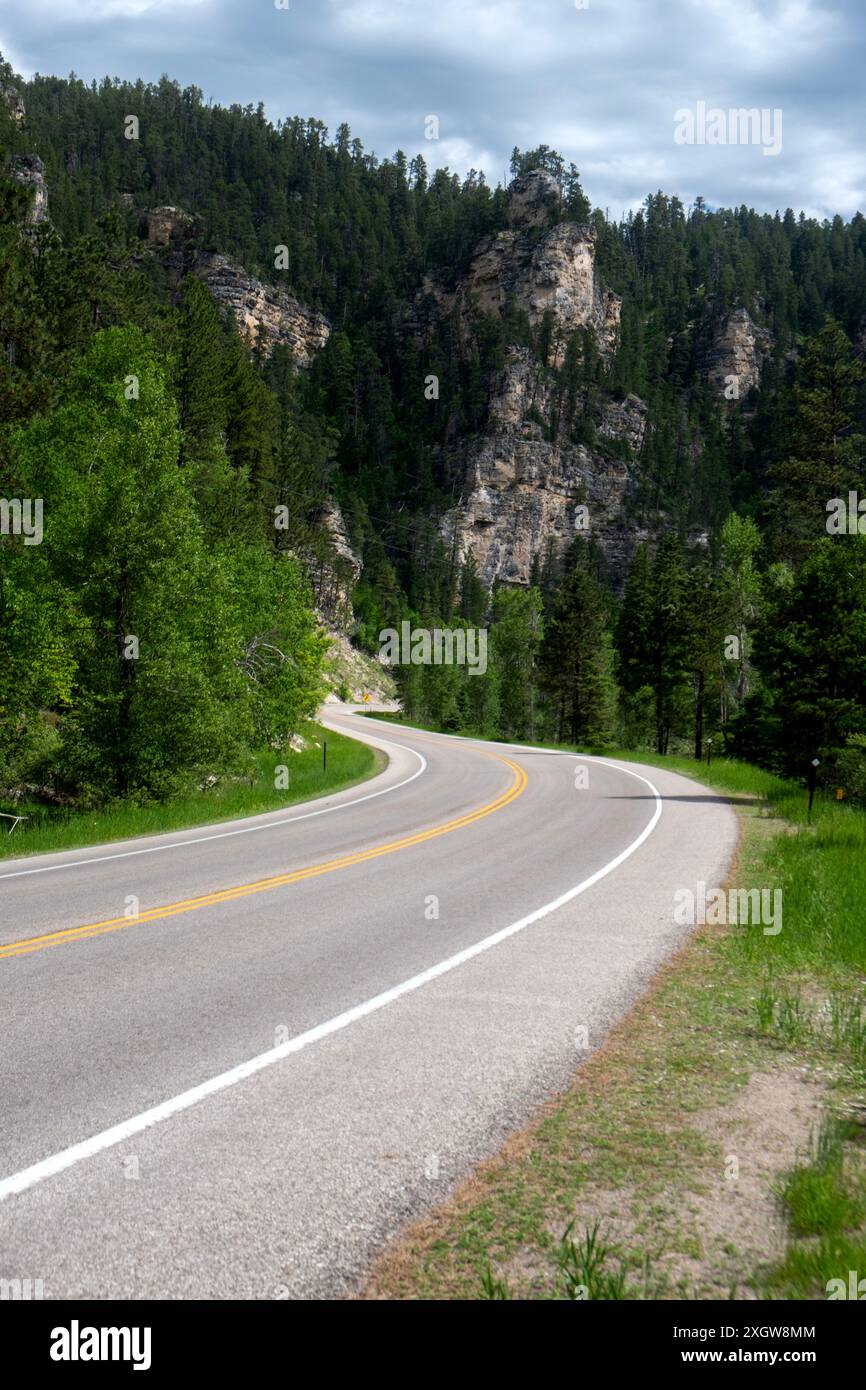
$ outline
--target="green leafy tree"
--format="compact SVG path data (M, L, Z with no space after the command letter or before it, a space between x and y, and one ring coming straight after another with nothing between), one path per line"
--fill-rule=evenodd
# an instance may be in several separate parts
M176 410L154 347L140 331L113 329L97 334L72 374L55 412L32 420L14 440L22 477L34 495L44 497L44 539L38 561L76 602L77 664L71 684L63 667L62 769L66 777L95 797L131 793L164 794L194 771L232 766L251 742L284 728L313 707L314 670L320 658L303 586L287 561L278 572L270 550L239 547L207 549L187 472L177 467L180 441ZM261 655L270 642L292 662Z
M543 638L542 601L538 589L514 589L501 587L494 594L491 636L491 660L497 686L497 714L499 731L506 738L533 738L536 733L536 691L538 680L538 657Z
M754 521L731 513L723 525L721 536L721 568L720 581L723 609L723 646L721 662L720 703L720 722L724 730L731 712L739 708L748 695L751 687L752 667L751 659L754 628L757 622L762 592L761 575L756 562L761 550L761 535Z

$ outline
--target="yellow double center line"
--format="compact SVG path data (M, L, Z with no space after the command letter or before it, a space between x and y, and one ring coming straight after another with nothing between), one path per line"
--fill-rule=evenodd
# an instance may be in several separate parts
M513 771L514 779L508 789L493 801L459 817L427 830L359 852L287 873L232 887L147 910L132 917L119 917L61 930L41 936L10 943L0 948L0 959L26 954L193 911L246 897L256 893L265 892L343 869L399 851L466 827L502 809L523 793L527 782L526 773L519 765L497 754L488 753Z

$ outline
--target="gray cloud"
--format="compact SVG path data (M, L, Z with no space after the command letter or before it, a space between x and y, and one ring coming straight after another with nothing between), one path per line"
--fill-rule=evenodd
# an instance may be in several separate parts
M332 130L345 119L369 150L423 154L429 166L483 169L491 183L503 178L512 147L548 143L577 164L590 199L616 216L659 188L690 202L701 193L711 205L749 204L772 211L790 206L818 216L851 215L866 203L866 158L862 146L862 44L866 23L862 0L589 0L583 9L570 0L289 0L289 9L277 9L274 0L32 0L4 19L0 47L18 71L154 79L165 73L223 103L264 104L272 120L297 114L320 117ZM702 102L711 107L781 109L782 152L770 158L757 145L675 144L674 112ZM439 117L440 139L424 139L426 116Z

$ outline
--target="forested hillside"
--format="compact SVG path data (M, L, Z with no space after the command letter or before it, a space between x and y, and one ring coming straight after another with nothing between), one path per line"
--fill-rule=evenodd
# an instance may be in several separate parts
M375 653L381 628L409 622L489 627L491 663L483 676L459 667L407 667L399 673L407 712L442 725L510 736L705 748L706 739L798 776L819 755L823 774L855 795L866 793L866 541L857 532L857 497L865 493L866 223L711 208L658 193L620 224L591 209L574 168L545 146L512 156L514 178L545 169L559 185L534 232L513 232L507 190L396 155L377 159L342 125L333 136L314 118L269 124L261 108L214 107L194 88L38 77L23 84L6 68L0 130L0 298L3 497L44 498L44 544L0 536L2 796L26 786L46 797L164 796L183 775L240 765L247 749L284 738L317 701L322 654L308 577L329 544L320 516L336 500L363 568L354 593L354 640ZM591 526L569 544L540 537L526 582L482 581L473 552L445 522L468 491L463 446L490 431L496 383L520 369L532 383L520 429L561 456L622 476L626 570L620 579ZM601 281L622 306L611 351L588 326L564 333L548 313L533 319L507 295L495 313L461 293L479 246L579 227ZM221 253L326 317L330 336L305 371L287 349L244 340L191 268L201 254ZM742 394L725 390L724 337L740 309L761 348ZM181 251L168 255L142 240L146 210L169 205L195 219ZM22 159L42 160L49 219L29 219ZM828 502L845 499L845 533L828 535ZM606 423L619 412L641 420L639 433ZM140 657L125 655L128 636L138 637Z

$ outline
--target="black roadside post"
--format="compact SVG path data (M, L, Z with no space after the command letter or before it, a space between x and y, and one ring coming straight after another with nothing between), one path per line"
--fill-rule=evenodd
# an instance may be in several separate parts
M814 758L811 762L809 772L809 778L808 782L809 790L808 810L807 819L811 820L812 810L816 786L817 769L820 764L819 758Z
M709 766L711 762L713 740L712 736L707 738L707 765Z
M326 737L323 741L323 772L326 772L327 768L327 741Z

